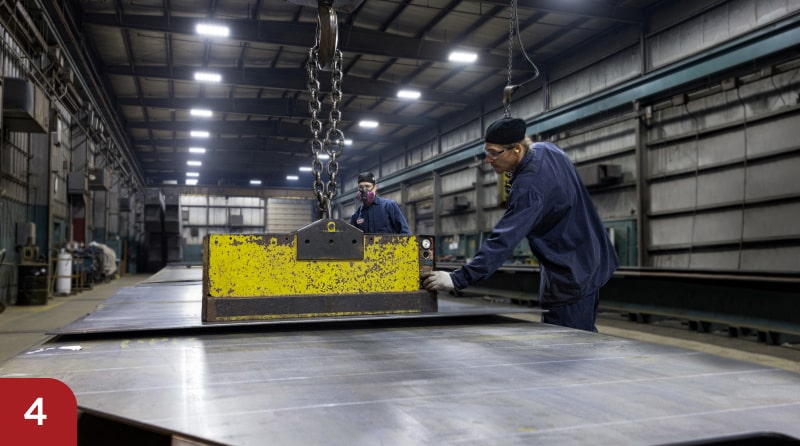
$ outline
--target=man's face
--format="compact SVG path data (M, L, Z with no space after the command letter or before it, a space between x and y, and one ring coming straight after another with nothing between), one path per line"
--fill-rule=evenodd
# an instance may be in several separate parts
M514 150L518 144L501 145L490 143L486 143L484 149L486 162L490 164L497 173L508 171L513 171L519 161L515 155Z
M367 191L367 192L376 190L375 189L375 185L369 182L362 182L358 183L358 189Z

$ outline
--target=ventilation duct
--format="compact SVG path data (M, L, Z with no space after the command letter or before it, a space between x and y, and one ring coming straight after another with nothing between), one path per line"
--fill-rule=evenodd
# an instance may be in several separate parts
M3 81L3 97L2 101L3 111L3 127L11 131L30 133L46 133L49 128L49 115L50 107L49 100L41 89L25 79L6 77Z

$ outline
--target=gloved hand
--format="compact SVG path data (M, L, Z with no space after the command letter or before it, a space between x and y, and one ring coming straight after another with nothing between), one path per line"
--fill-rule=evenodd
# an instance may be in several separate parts
M427 290L432 292L437 290L448 291L454 290L454 285L450 273L443 271L431 271L422 274L423 282L423 287Z

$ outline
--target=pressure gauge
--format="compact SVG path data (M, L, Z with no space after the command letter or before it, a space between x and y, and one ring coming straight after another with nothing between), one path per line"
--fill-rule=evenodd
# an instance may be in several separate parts
M429 239L422 239L421 244L422 248L425 249L429 249L431 246L431 240Z

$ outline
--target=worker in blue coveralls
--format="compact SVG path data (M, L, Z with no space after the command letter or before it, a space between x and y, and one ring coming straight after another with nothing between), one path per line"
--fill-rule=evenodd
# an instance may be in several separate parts
M378 185L372 173L366 172L358 175L358 188L357 195L358 207L350 219L350 224L367 233L385 233L411 235L411 232L406 219L398 203L389 199L377 196Z
M594 332L599 298L599 290L612 276L618 265L617 256L587 191L570 160L558 146L545 142L534 143L525 135L526 125L522 119L502 118L487 127L484 149L487 161L497 173L511 172L507 209L473 259L453 272L431 271L424 276L423 286L429 291L444 290L461 290L490 276L503 264L524 236L541 267L539 300L543 309L542 322Z

